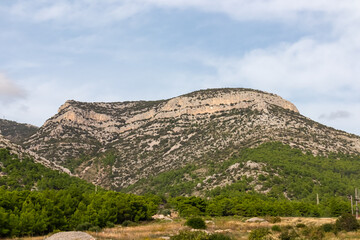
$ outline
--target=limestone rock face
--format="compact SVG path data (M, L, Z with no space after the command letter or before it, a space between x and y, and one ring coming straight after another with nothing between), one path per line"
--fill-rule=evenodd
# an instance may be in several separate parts
M183 166L190 163L200 164L205 158L211 161L224 161L233 153L244 147L252 147L267 141L279 141L315 154L333 152L360 153L360 137L327 127L302 116L292 103L276 95L251 89L210 89L195 92L166 100L104 103L88 103L71 100L63 104L56 115L46 121L44 125L23 144L30 150L58 165L71 169L73 173L91 182L113 189L121 189L143 178ZM223 157L215 159L213 152L224 152Z

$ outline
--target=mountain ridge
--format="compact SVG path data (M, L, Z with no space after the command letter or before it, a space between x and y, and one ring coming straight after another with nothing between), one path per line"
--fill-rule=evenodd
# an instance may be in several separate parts
M225 161L240 149L248 147L255 147L264 142L277 141L316 155L337 152L357 155L360 151L360 137L327 127L301 115L295 105L277 95L256 90L226 88L228 89L210 89L197 91L165 100L151 101L133 101L109 103L88 103L69 100L60 107L58 113L46 121L38 131L24 142L25 147L45 158L50 159L58 165L68 168L75 174L93 183L117 190L130 186L140 180L167 171L181 168L189 164L198 164Z

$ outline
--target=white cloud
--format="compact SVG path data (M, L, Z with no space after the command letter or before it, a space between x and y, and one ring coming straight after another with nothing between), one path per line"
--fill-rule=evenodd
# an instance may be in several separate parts
M9 9L3 8L3 10L15 16L36 21L43 21L56 20L63 23L82 24L102 24L125 19L144 11L155 7L159 8L194 9L201 11L219 13L225 14L237 20L285 20L301 21L303 24L310 20L309 24L315 24L319 21L350 21L359 16L360 3L356 0L348 0L344 1L332 0L304 0L300 1L290 0L224 0L220 1L204 0L101 0L79 0L75 1L63 0L52 1L50 0L36 0L32 1L15 1L11 4ZM326 15L319 18L313 15L314 13L318 15L322 14Z
M334 112L328 113L329 114L324 113L319 116L319 119L334 120L344 118L349 118L351 115L351 113L347 111L341 110L339 110Z
M332 91L336 92L340 89L348 87L360 89L360 83L356 77L360 75L360 46L348 45L347 41L339 40L329 43L322 43L310 38L306 38L292 44L283 44L266 49L252 50L244 56L240 58L216 58L212 57L203 59L204 63L217 69L217 77L220 81L232 83L241 82L260 88L265 88L269 90L284 89L293 91L304 90L313 91L319 93L327 93Z
M0 102L5 103L10 102L16 99L23 98L24 98L26 94L24 90L20 87L13 81L6 77L4 74L0 73Z
M33 1L15 1L8 9L2 8L3 13L5 14L9 13L17 18L17 20L30 20L36 22L44 22L51 21L58 24L64 24L70 27L78 26L85 27L83 26L93 27L100 26L117 21L126 19L146 9L145 4L140 1L122 0L92 0L94 1L82 0L73 1L65 0L59 0L55 1L47 0L35 0Z

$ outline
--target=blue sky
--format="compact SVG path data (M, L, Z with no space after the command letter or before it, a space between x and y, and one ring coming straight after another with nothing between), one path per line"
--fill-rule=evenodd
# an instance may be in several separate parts
M304 0L300 1L286 0L106 0L31 0L27 1L13 0L1 0L0 8L0 117L41 126L46 120L56 113L59 106L69 99L88 101L152 100L170 98L196 90L217 87L241 87L259 89L277 94L294 103L303 115L332 127L360 135L360 41L360 0Z

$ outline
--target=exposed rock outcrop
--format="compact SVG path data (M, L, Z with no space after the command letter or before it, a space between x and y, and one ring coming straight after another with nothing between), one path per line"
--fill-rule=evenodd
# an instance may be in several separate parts
M50 159L58 165L70 168L76 174L85 179L109 188L120 189L134 183L140 179L192 163L201 164L201 161L224 161L233 153L244 147L252 147L267 141L279 141L315 154L333 152L360 153L360 137L324 126L301 115L293 104L276 95L249 89L209 89L195 92L166 100L105 103L87 103L70 100L61 106L57 114L51 118L32 136L25 142L25 146L40 156ZM224 152L220 156L214 152Z
M26 139L35 133L38 129L38 127L28 124L16 123L18 122L1 119L0 120L0 134L4 136L4 137L17 144L22 144L25 139Z

